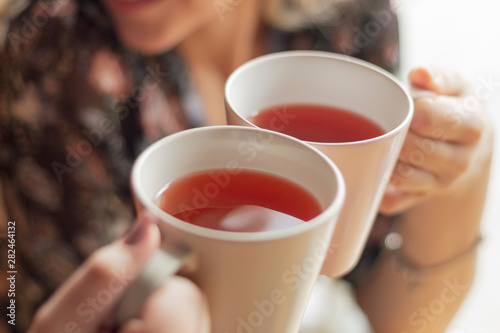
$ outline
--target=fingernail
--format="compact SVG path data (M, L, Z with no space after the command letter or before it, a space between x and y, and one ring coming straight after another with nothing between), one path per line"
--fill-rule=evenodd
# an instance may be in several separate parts
M411 76L411 83L416 86L422 89L428 89L431 80L431 76L429 72L425 69L423 68L419 68L412 71Z
M431 68L430 67L427 71L430 76L433 86L437 87L441 87L444 83L444 78L441 72Z
M130 245L135 245L141 242L145 235L147 230L150 225L150 223L148 219L141 219L143 220L139 220L138 224L135 226L133 228L128 234L125 239L125 244Z

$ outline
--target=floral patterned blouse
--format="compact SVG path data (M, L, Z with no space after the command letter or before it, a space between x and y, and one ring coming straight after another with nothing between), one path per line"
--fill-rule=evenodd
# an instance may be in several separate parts
M162 137L184 129L204 125L203 106L197 96L183 62L174 49L154 58L146 58L126 50L119 45L105 14L97 1L54 0L44 1L15 1L5 14L0 9L0 46L0 169L0 230L2 274L7 274L7 221L15 221L16 311L16 326L8 325L8 329L21 332L26 330L35 311L90 253L120 236L128 229L134 218L129 182L130 168L136 156L149 144ZM293 33L266 26L270 37L268 52L293 49L315 49L347 54L361 58L394 72L398 66L399 53L397 22L388 0L355 0L348 2L343 1L331 22L316 24ZM8 305L6 277L1 275L1 299L3 309Z

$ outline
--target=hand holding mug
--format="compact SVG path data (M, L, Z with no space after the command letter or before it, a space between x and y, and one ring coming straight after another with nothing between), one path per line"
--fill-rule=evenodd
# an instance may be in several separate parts
M168 136L147 148L136 161L132 173L132 185L138 214L154 215L162 237L162 244L118 303L111 319L116 326L126 326L130 319L141 315L142 300L179 269L206 294L211 317L211 332L233 332L238 331L295 333L298 329L315 281L327 252L332 233L344 199L344 184L340 172L328 158L312 147L290 137L270 131L234 126L214 126L188 130ZM296 197L297 193L305 193L315 204L314 214L307 220L285 226L251 210L240 210L238 206L253 205L265 207L270 204L297 210L304 196ZM236 207L222 214L224 223L213 225L204 224L209 219L231 205ZM300 209L291 215L298 218L304 212ZM172 194L164 206L163 200L168 193ZM260 186L263 179L273 186ZM239 214L234 218L225 218L235 212ZM238 195L233 197L226 194L234 192Z
M459 75L452 71L433 68L417 68L410 73L410 85L419 90L415 95L415 114L380 207L381 212L387 214L400 213L417 205L435 195L448 191L459 193L457 189L469 173L474 172L474 161L484 154L483 149L491 150L490 144L479 144L483 135L487 137L492 131L486 129L490 127L481 96L487 89L472 91L470 85ZM485 143L492 141L486 138Z
M160 233L151 216L144 215L124 238L117 240L97 251L69 278L37 312L28 333L45 332L75 332L80 330L86 332L105 332L109 317L122 296L148 260L156 251L160 243ZM120 328L121 333L141 332L188 333L210 333L210 321L205 296L190 280L179 277L173 277L162 284L146 301L140 315Z

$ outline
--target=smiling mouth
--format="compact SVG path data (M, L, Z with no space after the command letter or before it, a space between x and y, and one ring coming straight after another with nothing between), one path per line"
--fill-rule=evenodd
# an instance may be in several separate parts
M109 6L115 9L119 10L128 11L137 10L143 7L156 2L159 0L106 0Z

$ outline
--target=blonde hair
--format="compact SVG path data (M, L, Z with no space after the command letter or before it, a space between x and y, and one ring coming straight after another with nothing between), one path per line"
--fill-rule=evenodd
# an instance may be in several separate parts
M350 0L262 0L262 16L265 22L273 26L283 30L292 31L298 30L312 26L316 24L323 24L336 19L341 15L341 5Z

